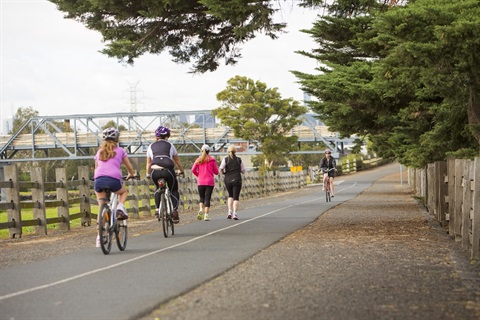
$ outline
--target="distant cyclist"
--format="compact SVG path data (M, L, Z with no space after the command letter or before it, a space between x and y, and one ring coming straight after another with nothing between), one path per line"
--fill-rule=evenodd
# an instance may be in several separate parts
M331 155L331 150L326 148L325 152L325 156L321 159L320 164L320 169L322 170L323 174L323 187L325 190L327 179L329 179L330 183L331 197L334 197L334 183L333 183L335 175L336 169L336 161ZM329 170L332 169L334 170Z
M178 174L183 174L184 170L177 151L175 147L168 139L170 136L170 129L164 126L160 126L156 129L155 134L157 141L150 145L147 150L146 169L147 175L151 177L157 189L158 189L157 181L161 178L165 179L169 188L171 191L171 195L173 207L173 222L178 224L179 220L178 208L179 204L179 195L177 175L174 168L176 164L178 170ZM156 209L160 204L160 194L156 191L155 196ZM156 165L164 168L167 170L152 170L151 165ZM154 215L158 216L157 210Z

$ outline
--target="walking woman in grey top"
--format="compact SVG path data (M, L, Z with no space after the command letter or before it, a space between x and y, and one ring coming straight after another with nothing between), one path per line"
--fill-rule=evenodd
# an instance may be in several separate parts
M231 219L238 220L239 199L242 186L242 174L245 173L245 168L241 158L236 156L236 149L234 145L230 145L227 150L229 155L223 159L220 165L219 169L224 175L224 181L228 194L228 198L227 202L228 208L228 212L227 219Z

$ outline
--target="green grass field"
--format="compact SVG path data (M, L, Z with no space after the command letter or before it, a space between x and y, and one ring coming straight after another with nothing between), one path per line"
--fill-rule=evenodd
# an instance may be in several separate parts
M22 209L21 216L22 220L33 220L33 209ZM58 217L57 208L46 208L46 217L50 218ZM22 235L34 234L34 226L22 227ZM8 222L7 210L0 210L0 222ZM9 233L8 229L0 229L0 239L9 239ZM81 223L81 219L76 219L71 221L70 222L70 228L79 227ZM80 212L80 205L79 204L71 206L69 210L71 214L75 213ZM59 225L55 223L47 225L47 234L51 230L57 230ZM98 212L98 205L91 205L91 209L93 213Z
M22 209L21 216L23 220L33 220L33 209ZM57 208L46 208L46 217L50 218L58 217ZM25 235L34 234L35 226L22 227L22 234ZM70 214L74 214L80 212L80 206L81 205L78 204L70 206L69 210ZM6 210L0 210L0 222L8 222L8 216ZM0 239L4 240L9 238L9 233L8 229L0 229ZM81 219L70 220L70 228L81 227ZM50 230L58 230L58 223L47 225L47 233L50 233ZM91 212L96 214L98 211L98 205L91 204ZM152 198L150 203L153 209L155 204ZM129 207L128 200L125 204L127 210Z

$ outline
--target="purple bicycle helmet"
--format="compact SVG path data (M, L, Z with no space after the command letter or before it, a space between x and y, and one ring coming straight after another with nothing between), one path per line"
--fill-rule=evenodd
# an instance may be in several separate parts
M160 138L161 137L169 137L170 135L170 129L167 127L163 126L159 126L156 130L155 132L155 136Z
M103 139L105 140L110 139L115 141L118 142L120 133L119 132L116 128L112 127L110 128L108 128L103 131Z

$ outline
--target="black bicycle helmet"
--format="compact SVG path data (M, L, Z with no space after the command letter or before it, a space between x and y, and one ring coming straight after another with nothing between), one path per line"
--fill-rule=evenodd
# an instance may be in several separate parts
M163 126L159 126L156 130L155 132L155 136L160 138L161 137L170 137L170 129L167 127Z
M115 141L118 142L120 133L119 132L116 128L112 127L110 128L108 128L103 131L103 139L105 140L110 139Z

